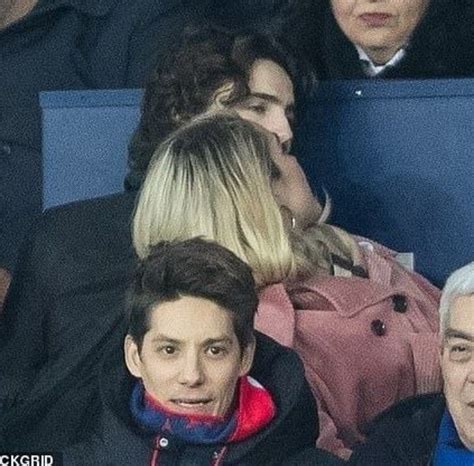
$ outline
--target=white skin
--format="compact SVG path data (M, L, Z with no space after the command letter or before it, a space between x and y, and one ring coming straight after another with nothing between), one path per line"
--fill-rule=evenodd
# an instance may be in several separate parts
M131 374L142 380L145 388L162 406L174 413L225 417L232 407L238 379L248 373L253 361L255 344L251 343L242 351L235 333L230 313L210 300L188 296L183 296L177 300L160 304L151 312L150 327L144 337L141 351L130 336L126 337L124 344L126 364Z
M331 0L331 5L334 16L339 26L350 41L363 49L375 64L385 64L395 55L397 51L406 45L415 29L423 17L430 0Z
M250 70L249 81L250 96L242 103L234 108L241 117L257 124L275 136L271 142L272 156L281 173L280 178L273 181L272 186L277 202L282 206L288 208L298 225L303 229L317 222L322 209L318 201L314 196L304 173L296 158L288 153L293 138L292 127L295 102L293 84L287 72L280 66L271 60L263 59L257 59Z
M474 451L474 295L459 296L452 302L450 319L442 341L440 358L444 384L444 392L449 410L454 422L461 441L469 450Z

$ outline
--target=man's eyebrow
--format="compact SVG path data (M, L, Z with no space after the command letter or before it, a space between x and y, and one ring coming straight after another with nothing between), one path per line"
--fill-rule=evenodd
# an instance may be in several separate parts
M180 342L181 341L167 336L163 334L158 334L154 336L152 340L153 343L164 342L175 344L179 344Z
M205 339L204 344L206 346L216 344L231 344L234 342L233 341L230 337L224 336L221 337Z
M163 334L156 334L151 341L154 343L158 343L162 342L174 344L178 345L182 343L182 341L174 338L172 338ZM203 343L206 346L219 343L232 344L233 340L227 336L220 336L206 339Z
M262 99L267 101L273 103L280 105L283 105L283 103L277 96L270 94L259 92L251 92L249 96L249 97L253 97ZM293 101L292 103L288 104L286 108L293 109L295 105Z
M456 338L467 340L473 342L474 342L474 335L469 333L464 332L460 330L452 328L447 328L444 335L446 340L447 339Z

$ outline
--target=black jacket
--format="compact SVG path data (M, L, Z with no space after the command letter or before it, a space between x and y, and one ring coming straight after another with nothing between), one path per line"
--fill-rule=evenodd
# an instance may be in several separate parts
M93 384L98 367L97 357L110 339L115 338L122 322L122 312L128 279L134 269L135 259L130 240L130 220L134 203L134 193L110 196L72 204L47 211L40 219L21 252L18 271L15 275L0 324L0 445L3 432L4 440L23 447L47 444L52 426L58 413L87 413L87 408L95 409L86 401L94 389ZM74 425L66 425L61 433L65 445L77 436Z
M386 69L379 77L408 79L431 78L474 77L474 2L470 0L431 0L428 10L413 34L406 56L396 67ZM286 18L280 18L275 21L283 28L280 33L289 40L295 49L312 64L313 68L321 79L357 79L366 77L362 70L357 51L351 42L346 37L338 25L332 13L329 0L301 0L290 2L293 6L290 11L282 10Z
M254 364L250 374L270 391L277 407L277 416L268 426L253 436L243 441L229 444L222 464L249 465L285 464L286 459L306 448L311 448L317 435L317 419L315 403L309 387L304 377L304 369L296 353L278 344L265 335L257 334L257 346ZM100 383L101 399L101 414L98 426L92 437L82 444L65 450L64 455L65 466L104 465L148 465L154 448L154 438L144 433L136 426L129 412L129 404L132 387L136 380L128 374L123 362L123 353L118 347L110 352L101 371ZM215 451L221 447L187 445L172 437L167 437L168 445L164 448L159 448L159 466L176 465L210 465Z
M39 0L33 10L23 18L0 31L0 259L0 267L13 270L21 239L33 217L41 211L42 170L41 151L41 119L38 95L39 91L78 89L100 89L140 87L159 55L173 44L184 25L194 17L193 1L183 0Z
M350 464L354 466L427 466L431 463L437 440L439 428L445 408L445 400L441 394L419 396L403 401L379 416L372 425L368 433L366 443L356 448L351 458Z

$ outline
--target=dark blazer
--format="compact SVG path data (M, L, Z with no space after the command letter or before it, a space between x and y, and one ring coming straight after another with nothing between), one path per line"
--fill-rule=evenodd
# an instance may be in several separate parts
M440 393L420 396L403 401L379 416L373 423L368 433L366 443L356 448L351 458L350 464L354 466L403 466L407 465L414 466L428 466L431 462L436 444L440 424L446 406L444 398Z
M243 465L283 465L286 459L306 448L312 449L317 433L317 414L315 402L304 376L304 369L297 355L291 350L280 345L264 335L257 334L257 344L255 360L250 375L258 381L270 392L277 407L277 414L274 420L264 429L248 439L228 445L222 464ZM211 464L216 446L193 445L185 444L171 435L167 436L168 444L163 448L155 446L154 437L140 430L130 415L129 406L131 392L136 379L129 375L123 364L123 352L117 349L109 353L101 370L100 385L102 411L95 433L84 443L64 451L65 466L106 464L113 465L148 465L154 448L159 448L159 464L164 466L181 464L206 465ZM62 422L58 419L59 428Z
M0 267L13 270L20 242L33 217L41 212L42 169L41 152L41 119L38 92L51 90L131 88L140 87L159 56L173 44L182 29L194 16L198 1L175 0L39 0L33 10L19 21L0 31L0 229Z
M97 359L108 340L113 339L115 330L122 324L122 311L129 276L134 270L135 258L130 241L130 221L134 204L135 193L126 193L80 202L49 210L40 219L24 245L19 263L5 307L0 326L0 400L3 406L0 410L0 434L4 426L11 438L26 445L47 441L51 427L50 423L58 413L87 412L86 398L80 391L89 392L97 370ZM76 434L65 426L62 435L66 443ZM36 428L36 441L28 435L31 428Z

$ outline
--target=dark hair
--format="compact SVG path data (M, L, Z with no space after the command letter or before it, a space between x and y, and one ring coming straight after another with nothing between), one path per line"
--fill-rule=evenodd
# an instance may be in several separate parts
M176 300L184 296L190 296L208 299L231 313L235 333L242 350L254 339L254 318L258 302L255 282L250 267L229 250L213 242L197 238L184 241L161 242L151 248L150 254L140 262L130 289L127 304L128 332L140 350L145 333L149 330L150 316L153 309L159 304Z
M214 26L207 26L199 29L190 29L185 32L182 43L165 58L156 68L146 83L140 122L129 147L129 173L126 179L126 189L138 189L142 182L154 150L158 144L173 131L195 116L206 111L211 104L217 90L227 83L233 83L233 88L228 98L222 104L229 106L242 102L249 95L248 80L251 67L257 59L268 59L275 62L286 71L296 87L299 74L296 62L288 51L270 35L251 33L238 33Z

